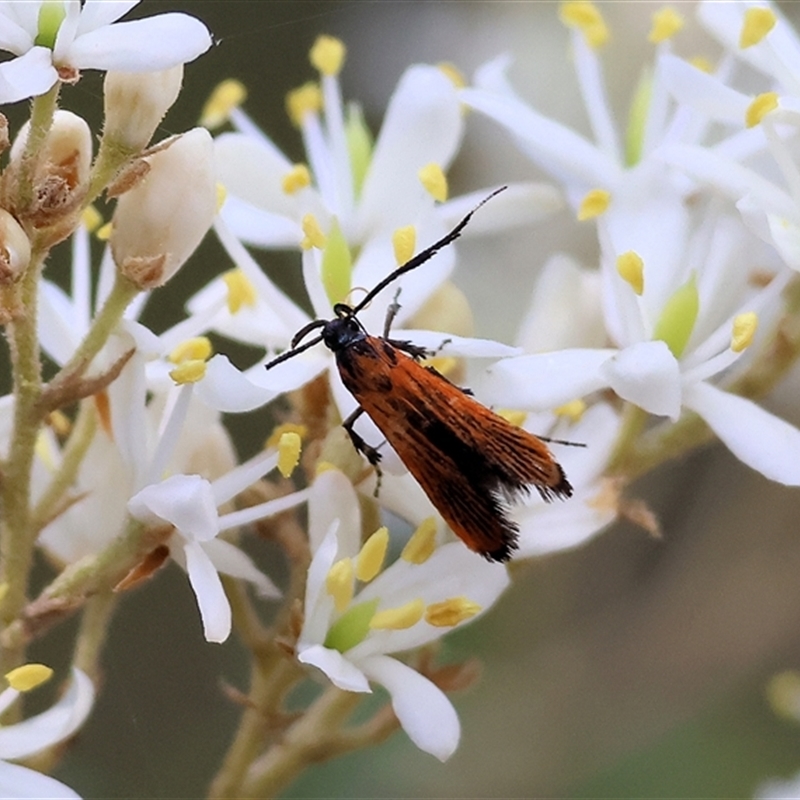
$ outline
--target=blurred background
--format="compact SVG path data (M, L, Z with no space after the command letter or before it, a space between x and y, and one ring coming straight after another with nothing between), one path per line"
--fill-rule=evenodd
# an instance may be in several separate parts
M402 733L378 748L310 769L286 797L353 797L517 798L537 797L749 797L762 779L800 770L800 725L777 717L766 702L765 685L777 671L800 667L800 492L772 484L715 445L651 474L629 491L646 499L661 521L665 536L659 541L622 522L582 549L544 558L518 571L516 584L489 615L445 642L443 657L453 660L478 656L485 666L479 686L455 698L464 736L457 754L445 765L416 750ZM342 79L345 99L359 99L374 134L396 81L410 63L452 61L469 77L477 66L504 51L513 54L512 83L543 112L588 132L555 2L470 1L292 2L165 2L143 2L128 18L176 9L202 18L218 45L186 69L185 90L164 123L163 135L193 127L206 96L221 79L234 76L249 87L248 112L291 158L302 159L300 139L283 112L286 91L315 77L306 54L319 32L341 37L349 48ZM181 572L172 566L122 602L104 662L106 685L93 717L56 775L89 797L202 797L236 724L239 711L221 693L218 678L246 691L246 661L234 641L221 646L204 643L192 595ZM549 254L562 250L589 264L596 263L595 233L565 212L537 228L461 243L455 280L472 301L478 335L510 341L527 305L534 277ZM624 119L640 70L653 54L646 38L654 3L600 3L613 34L603 60L615 110ZM460 155L450 173L453 194L507 181L542 178L497 129L473 114ZM188 293L230 265L210 240L150 307L150 320L158 330L177 319ZM82 113L99 129L102 104L100 76L87 73L78 85L64 90L64 106ZM680 55L715 55L719 50L690 24L675 42ZM241 452L249 453L263 440L266 423L254 416L233 426ZM767 403L798 425L800 412L796 379ZM72 630L69 624L41 644L38 656L52 664L57 648L65 660ZM273 275L289 262L262 252L257 257ZM690 18L693 4L680 3L680 10ZM783 9L798 18L793 3Z

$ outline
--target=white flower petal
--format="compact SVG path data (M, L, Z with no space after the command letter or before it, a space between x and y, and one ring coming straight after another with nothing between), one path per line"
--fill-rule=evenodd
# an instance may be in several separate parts
M48 776L34 770L18 765L0 761L0 797L18 800L41 800L45 798L49 800L81 800L80 795L64 784Z
M298 222L287 216L261 209L230 194L221 209L221 215L233 234L243 242L257 247L283 249L295 249L303 238L302 229Z
M51 88L58 79L58 74L52 64L51 52L48 48L40 47L34 47L22 55L0 64L0 103L13 103L23 99L43 94Z
M316 476L312 486L309 504L309 542L313 554L320 546L335 519L339 521L337 558L352 557L360 550L361 518L358 497L351 483L343 473L334 469L329 469Z
M0 758L5 759L25 758L41 751L67 738L80 728L91 710L94 700L94 686L88 676L79 669L73 668L71 681L68 689L55 705L40 714L15 724L0 728Z
M35 19L22 20L16 15L20 11L24 12L26 6L38 16L39 9L30 4L15 4L11 5L4 3L6 7L0 9L0 49L20 56L33 48L37 25ZM26 22L30 25L30 29L26 26Z
M414 330L405 329L391 332L391 338L403 341L408 341L415 345L423 347L442 356L485 358L505 358L520 355L521 349L494 340L457 336L453 334L427 330Z
M324 672L334 685L343 690L362 693L370 693L371 689L364 673L337 651L317 645L300 649L297 657L300 662L314 666Z
M403 728L416 746L443 761L447 760L457 748L460 737L460 723L454 708L445 694L428 679L401 662L386 656L373 656L361 662L360 666L370 679L383 685L391 695L392 706Z
M202 545L196 542L187 542L183 547L188 577L193 590L201 617L206 641L219 643L224 642L230 636L232 621L231 610L217 571Z
M142 72L162 70L193 60L208 49L211 45L211 38L205 25L196 18L180 13L166 13L151 17L104 26L81 35L72 42L63 58L68 65L80 69L118 70L128 72Z
M622 398L653 414L669 417L674 420L680 415L681 393L680 366L665 343L661 341L639 342L618 352L602 366L600 372L613 390Z
M158 483L147 486L131 498L128 503L128 510L135 518L148 522L154 518L166 521L174 525L185 539L193 541L203 541L211 539L219 532L218 517L211 483L197 475L173 475Z
M326 588L326 577L337 556L338 547L337 532L340 526L338 520L333 520L322 536L321 542L315 550L307 574L304 604L304 620L298 643L298 649L302 650L312 645L321 645L325 640L334 609L334 603Z
M729 393L705 383L698 383L684 389L684 404L700 415L736 457L771 480L794 486L800 485L800 433L798 429L749 400Z
M454 84L436 67L417 65L408 69L401 78L388 105L361 193L358 228L362 239L366 233L392 229L415 222L419 211L431 202L419 180L418 171L429 163L435 163L446 169L457 151L463 130L463 118Z
M601 372L601 366L618 351L608 349L574 349L549 353L521 356L500 361L488 368L475 393L486 402L498 407L538 410L548 410L607 386L607 380Z
M229 576L250 582L254 585L262 597L276 599L281 597L281 593L269 577L260 571L252 560L242 551L231 543L221 539L214 539L203 543L203 549L217 571Z
M226 355L216 354L207 362L205 377L195 386L197 396L210 407L219 411L229 413L240 413L252 410L266 404L276 397L279 392L256 384L233 365ZM262 366L258 376L263 372L266 382L266 373Z
M81 35L91 31L114 23L134 7L139 4L140 0L115 0L115 2L108 2L108 0L85 0L81 8L76 31L77 35Z

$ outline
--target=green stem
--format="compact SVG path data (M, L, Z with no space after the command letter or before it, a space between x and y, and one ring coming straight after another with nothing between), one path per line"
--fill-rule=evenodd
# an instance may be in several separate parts
M98 154L93 164L89 180L89 185L84 204L86 206L93 202L117 175L120 169L128 163L138 152L127 147L117 142L110 141L105 134L100 143Z
M110 621L117 604L118 596L109 590L98 594L89 599L85 606L82 614L80 627L76 641L73 665L86 673L96 683L99 677L100 669L99 665L101 652L107 636Z
M341 729L361 699L358 693L346 692L331 685L288 731L281 741L272 746L252 767L247 780L243 785L240 797L273 798L310 765L327 759L341 752L341 748L337 744Z

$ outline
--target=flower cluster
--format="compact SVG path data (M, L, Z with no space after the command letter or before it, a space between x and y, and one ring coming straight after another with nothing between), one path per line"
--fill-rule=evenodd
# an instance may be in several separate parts
M462 382L465 359L477 359L474 394L507 422L549 441L572 488L569 502L548 504L548 491L516 501L492 495L518 537L517 561L577 547L625 515L654 532L659 523L627 488L636 476L716 435L739 459L772 480L800 486L800 431L758 403L800 355L797 326L800 255L800 174L790 142L800 121L800 40L770 4L700 2L697 18L724 47L719 66L692 64L674 55L671 43L686 21L671 9L653 17L654 62L639 85L627 126L617 125L606 96L600 52L609 32L598 7L584 0L561 4L593 136L588 138L535 110L509 83L506 56L481 66L470 85L452 66L413 65L401 76L374 140L357 103L345 103L339 78L347 53L339 40L320 35L309 54L318 79L288 93L287 110L302 139L306 161L293 163L243 110L244 87L227 80L213 92L199 127L153 143L155 131L180 92L183 67L212 43L203 23L180 13L118 23L135 2L7 2L0 10L0 46L15 57L0 64L0 103L31 98L31 119L3 143L9 163L0 176L0 316L10 344L14 391L0 400L2 661L11 687L1 713L14 698L27 643L72 612L142 584L170 559L186 572L206 641L223 642L237 629L252 655L252 683L232 757L211 787L213 796L266 796L311 762L379 740L400 725L418 747L444 761L458 746L461 724L447 693L471 682L466 664L436 665L436 641L490 609L514 574L465 548L370 418L363 414L347 436L341 424L360 409L341 378L335 354L321 344L294 350L298 333L314 331L356 306L360 326L377 337L389 306L392 344L426 360L430 382ZM357 299L444 235L494 235L536 223L566 208L597 231L598 263L584 266L563 253L543 257L531 306L513 345L474 337L468 302L457 288L457 246L444 247L417 269L400 270L389 291L361 310ZM489 187L451 198L447 174L471 118L464 110L484 115L554 181ZM97 655L74 666L72 687L51 711L0 730L2 758L19 759L65 740L82 724L91 707ZM141 314L212 230L232 263L186 301L184 318L156 334ZM103 131L96 154L88 123L60 105L61 91L86 69L105 70ZM240 462L222 416L263 407L280 396L281 419L257 453ZM73 796L71 790L23 767L2 761L0 783L16 796ZM293 254L309 302L285 294L258 260L278 248ZM255 529L281 546L290 575L280 589L269 575L279 571L248 556L243 534ZM351 722L355 702L378 683L391 700L364 723ZM291 690L309 677L326 687L296 716L282 705ZM68 290L47 269L51 249L69 239L72 259ZM30 601L29 573L38 548L55 570L51 584ZM229 339L253 348L252 364L242 369L211 344ZM281 607L268 629L245 585ZM79 653L98 653L106 630L86 629ZM741 80L745 70L762 81L763 93L749 97ZM92 203L103 194L116 205L106 224ZM493 485L494 478L458 462L472 482ZM431 437L428 461L454 455ZM41 353L55 366L45 383Z

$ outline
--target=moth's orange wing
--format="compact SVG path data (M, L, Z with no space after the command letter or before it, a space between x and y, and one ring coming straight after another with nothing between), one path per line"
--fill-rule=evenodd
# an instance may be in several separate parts
M506 501L534 486L545 499L570 496L572 489L546 444L533 435L507 422L430 368L423 367L383 339L369 336L337 353L338 367L344 384L388 440L448 524L470 548L492 560L508 560L517 542L517 526L508 518Z

